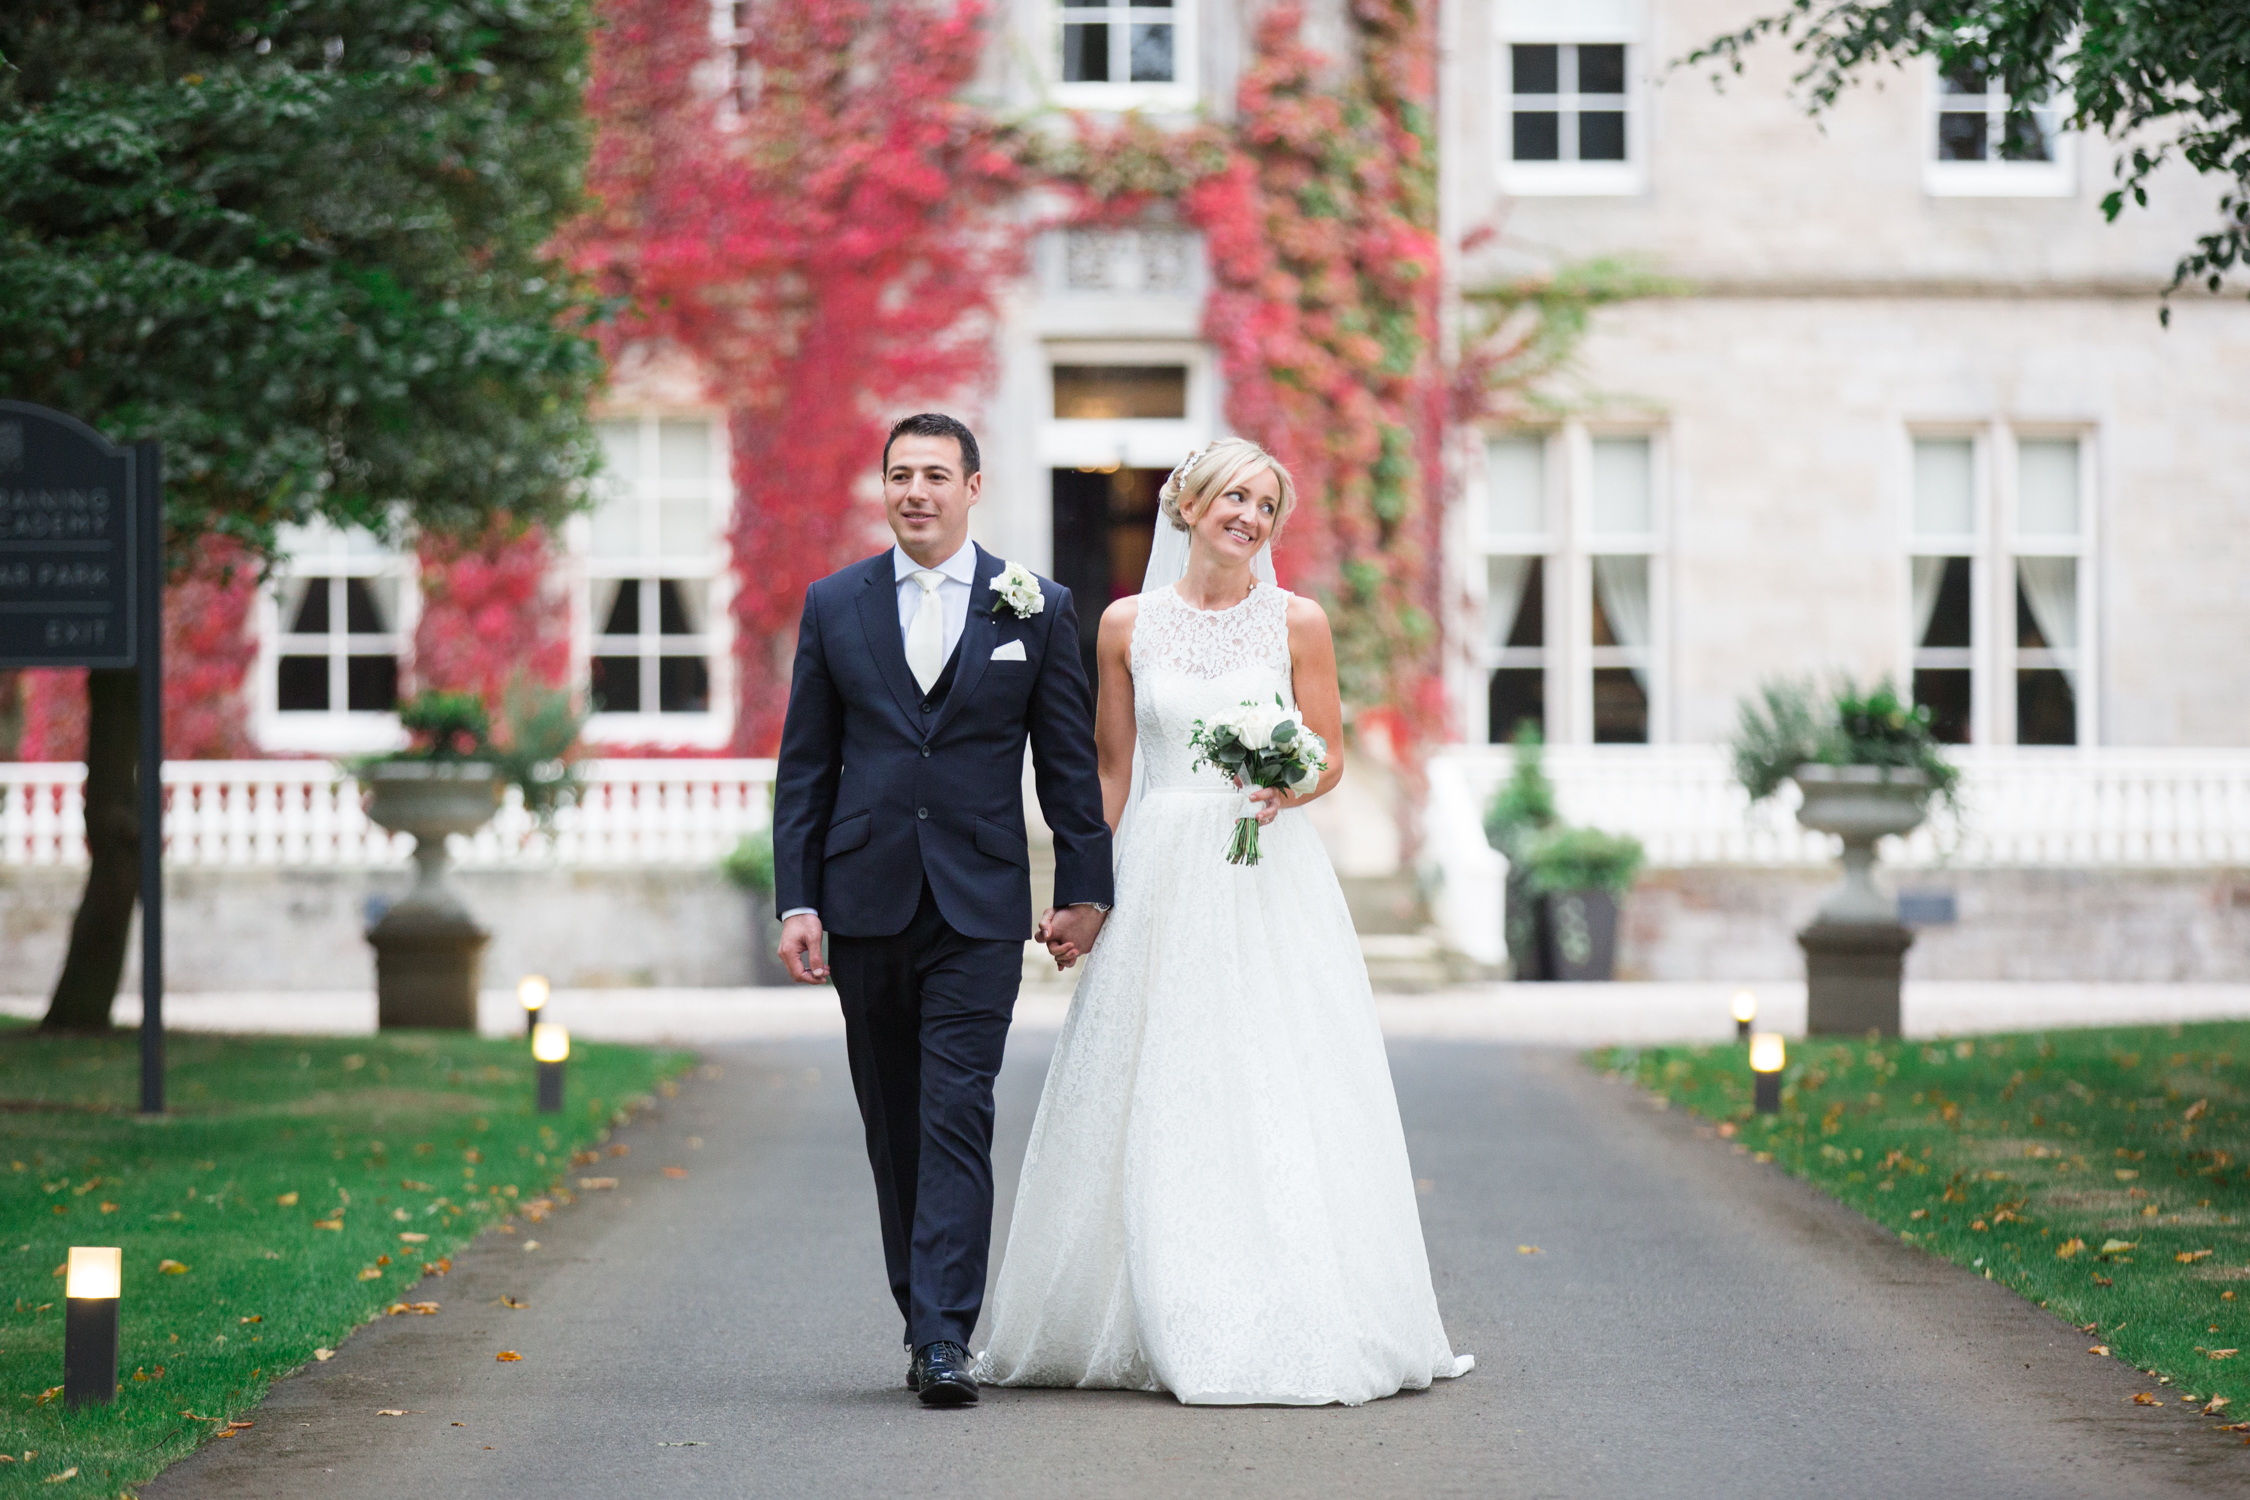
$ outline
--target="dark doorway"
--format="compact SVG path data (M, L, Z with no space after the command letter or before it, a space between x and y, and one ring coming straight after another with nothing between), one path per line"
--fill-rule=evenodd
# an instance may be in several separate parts
M1059 468L1052 471L1053 577L1072 592L1080 623L1081 652L1089 682L1096 682L1095 647L1101 614L1112 601L1138 593L1145 573L1165 470L1122 468L1106 471Z

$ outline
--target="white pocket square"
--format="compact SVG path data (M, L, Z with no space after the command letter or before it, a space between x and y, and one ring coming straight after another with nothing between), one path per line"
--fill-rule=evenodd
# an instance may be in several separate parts
M1019 640L1011 640L1004 643L994 650L989 660L993 662L1013 661L1020 662L1027 660L1023 643Z

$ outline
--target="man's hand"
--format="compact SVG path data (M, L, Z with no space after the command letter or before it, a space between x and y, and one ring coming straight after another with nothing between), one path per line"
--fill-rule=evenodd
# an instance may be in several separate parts
M822 958L823 925L816 913L799 913L784 919L778 954L794 981L801 984L819 984L829 979L829 970Z
M1065 970L1073 966L1078 959L1090 953L1107 914L1091 905L1076 905L1059 910L1051 908L1043 915L1036 935L1047 947L1059 970Z

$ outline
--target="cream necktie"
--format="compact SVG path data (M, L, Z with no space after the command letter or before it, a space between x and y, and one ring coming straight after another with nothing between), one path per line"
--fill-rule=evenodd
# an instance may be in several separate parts
M937 592L946 575L933 570L917 570L909 576L923 588L923 596L905 635L905 656L910 669L923 693L927 695L941 674L945 660L944 641L945 629L944 606Z

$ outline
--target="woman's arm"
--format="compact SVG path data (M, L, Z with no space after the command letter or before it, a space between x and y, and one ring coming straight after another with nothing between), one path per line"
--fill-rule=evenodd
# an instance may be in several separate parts
M1322 738L1327 747L1327 767L1310 793L1299 794L1287 789L1253 788L1247 795L1260 806L1259 822L1266 825L1280 809L1302 805L1332 791L1342 778L1343 764L1341 708L1333 641L1327 617L1317 601L1294 595L1289 600L1287 621L1291 656L1292 688L1296 703L1308 727Z
M1098 690L1095 733L1104 817L1114 834L1121 819L1130 790L1136 735L1135 707L1130 662L1130 646L1138 609L1138 597L1130 597L1114 602L1103 612L1097 638Z

